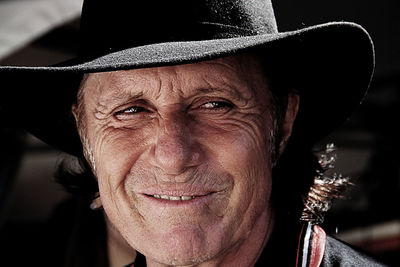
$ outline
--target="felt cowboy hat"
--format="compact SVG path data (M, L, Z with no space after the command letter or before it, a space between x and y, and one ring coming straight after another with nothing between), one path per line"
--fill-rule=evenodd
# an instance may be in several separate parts
M335 22L318 25L288 32L278 32L271 1L267 0L201 0L191 1L185 0L163 1L127 1L86 0L82 8L80 50L78 58L52 66L32 67L0 66L0 78L3 94L0 104L2 121L27 130L45 142L61 150L80 157L82 149L74 121L70 111L83 74L87 73L191 63L235 54L248 51L256 51L261 60L269 64L272 71L278 72L294 87L299 90L301 97L300 110L293 129L293 137L307 144L312 144L326 135L346 120L362 100L370 82L374 66L374 52L372 42L367 32L359 25L346 22Z

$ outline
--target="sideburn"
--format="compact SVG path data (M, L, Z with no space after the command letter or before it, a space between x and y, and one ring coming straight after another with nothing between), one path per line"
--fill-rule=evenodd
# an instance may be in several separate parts
M280 156L280 147L283 137L283 125L285 120L285 116L288 102L288 94L275 94L271 87L271 113L272 129L270 135L270 149L272 166L275 166Z

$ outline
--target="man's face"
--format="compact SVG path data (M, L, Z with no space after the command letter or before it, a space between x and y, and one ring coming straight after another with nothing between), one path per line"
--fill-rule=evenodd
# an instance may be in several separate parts
M216 261L240 250L249 240L262 246L269 237L273 222L270 202L271 188L271 135L273 131L271 113L271 98L267 83L257 62L251 57L242 55L185 65L91 74L87 78L82 87L86 130L87 145L98 182L102 203L109 219L131 246L151 259L168 264L186 265L206 261Z

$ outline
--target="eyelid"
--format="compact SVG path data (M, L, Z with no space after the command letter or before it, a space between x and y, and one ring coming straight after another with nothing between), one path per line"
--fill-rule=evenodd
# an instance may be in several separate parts
M122 115L126 117L138 115L144 113L149 113L153 112L154 108L150 105L149 105L147 101L139 100L141 101L134 101L134 102L123 105L121 105L118 109L117 107L113 113L112 112L113 116L114 117L118 120L123 119ZM132 108L140 109L136 112L125 112L130 109L134 109Z
M229 100L225 98L221 97L203 97L205 98L201 98L196 101L198 104L194 106L200 108L206 104L214 102L217 103L225 103L230 106L233 107L235 106L232 101Z

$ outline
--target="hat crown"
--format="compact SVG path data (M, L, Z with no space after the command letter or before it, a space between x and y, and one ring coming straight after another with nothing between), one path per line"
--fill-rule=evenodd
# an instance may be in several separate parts
M157 43L176 41L194 41L246 36L260 34L277 33L277 28L271 0L209 0L135 1L117 0L113 1L99 0L85 0L82 11L80 55L85 56L103 54L126 48Z

